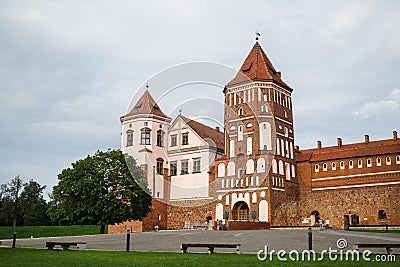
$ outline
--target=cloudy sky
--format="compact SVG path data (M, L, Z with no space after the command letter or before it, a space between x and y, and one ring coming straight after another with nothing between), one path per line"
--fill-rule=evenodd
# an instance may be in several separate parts
M73 162L99 149L118 148L120 141L120 128L119 117L125 113L130 103L149 81L149 90L158 98L176 84L163 85L156 79L164 70L182 63L195 62L214 62L235 69L239 68L254 43L254 33L257 29L262 34L260 43L276 68L282 72L283 79L295 89L293 94L296 143L302 148L314 147L317 139L325 145L334 145L338 136L346 143L363 141L363 134L369 134L372 140L390 138L393 130L400 130L400 1L150 1L45 1L0 1L0 183L4 183L19 174L27 180L32 178L50 188L57 183L57 174ZM229 80L229 75L221 76L215 86L198 84L179 87L179 95L195 95L199 98L211 98L214 104L204 105L197 101L183 107L183 115L208 118L216 124L223 118L220 104L223 100L220 85ZM176 115L179 106L185 99L169 97L160 99L161 109L172 116Z

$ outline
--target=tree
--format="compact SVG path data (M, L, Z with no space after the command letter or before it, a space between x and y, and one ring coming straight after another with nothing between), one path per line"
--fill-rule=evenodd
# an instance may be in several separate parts
M15 178L10 181L8 187L7 186L7 191L13 203L13 208L12 206L13 214L13 227L17 227L17 220L20 215L20 207L19 198L20 192L22 188L23 182L23 181L18 174Z
M119 150L108 150L107 152L97 151L95 155L87 157L72 164L72 168L64 169L58 176L59 182L53 189L51 206L48 211L52 220L61 224L94 224L101 225L100 233L104 233L106 225L110 224L119 223L128 220L140 220L150 211L151 201L151 197L148 191L142 170L137 165L135 160L131 157L125 155Z
M24 184L24 189L21 194L20 197L21 208L23 220L23 224L26 225L36 226L41 225L50 225L50 219L46 212L47 208L47 204L43 196L43 191L47 186L42 186L37 182L33 180L28 181L30 182Z

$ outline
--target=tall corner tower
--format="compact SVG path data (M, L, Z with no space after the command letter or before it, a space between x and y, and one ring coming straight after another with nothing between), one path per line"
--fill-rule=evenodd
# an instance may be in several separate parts
M222 184L229 191L231 219L236 220L253 220L266 221L274 225L276 212L281 204L288 201L297 195L296 166L294 155L294 136L292 106L292 100L291 96L293 89L282 80L281 73L276 70L258 42L256 42L241 67L234 79L227 84L224 90L225 98L225 150L227 161L225 180Z
M121 141L121 151L131 156L136 159L137 163L143 170L147 179L148 185L152 193L152 197L156 199L163 199L167 198L165 181L163 176L167 165L166 146L166 133L171 122L171 118L164 114L156 102L147 89L142 96L128 113L120 118L122 126Z

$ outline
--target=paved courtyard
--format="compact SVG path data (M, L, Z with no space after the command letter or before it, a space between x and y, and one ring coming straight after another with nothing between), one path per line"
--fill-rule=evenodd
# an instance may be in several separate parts
M273 250L277 251L281 249L288 251L293 250L302 251L308 249L308 234L307 229L285 230L274 229L272 230L257 230L227 231L189 230L169 231L132 233L130 245L131 250L140 251L159 251L180 252L180 247L181 243L241 243L241 253L256 253L267 245L269 251ZM313 249L318 252L328 248L337 249L337 239L344 238L348 243L347 249L353 249L353 243L400 243L400 234L378 233L352 232L340 230L324 230L320 231L316 229L312 231L313 235ZM126 234L115 234L113 235L101 235L68 237L46 238L17 239L16 247L46 248L44 242L53 240L62 241L79 241L88 243L86 249L97 250L125 250L126 246ZM189 248L187 252L206 252L207 248ZM2 240L2 246L12 247L12 240ZM234 249L220 249L216 248L215 252L230 252L234 253ZM385 249L374 249L373 252L380 253L386 253ZM394 249L394 253L400 254L400 249Z

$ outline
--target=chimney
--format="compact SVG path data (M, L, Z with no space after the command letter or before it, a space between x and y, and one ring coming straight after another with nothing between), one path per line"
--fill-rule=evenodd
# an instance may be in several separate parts
M365 140L365 144L368 144L369 142L369 135L364 135Z
M322 145L321 141L317 141L317 145L318 149L321 149Z
M341 138L337 138L337 144L338 148L341 148L342 146L342 139Z
M219 131L219 126L216 126L215 129L218 133Z
M398 140L397 131L393 131L393 138L396 142Z

